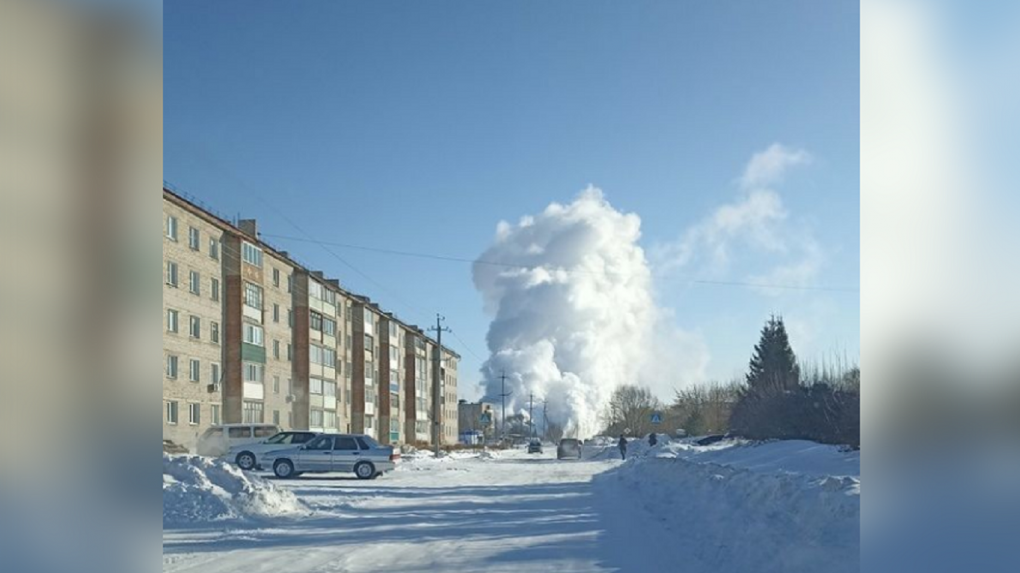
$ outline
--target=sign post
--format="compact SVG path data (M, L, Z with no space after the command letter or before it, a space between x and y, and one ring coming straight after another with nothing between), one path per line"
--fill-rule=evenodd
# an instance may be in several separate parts
M651 415L650 420L652 424L656 424L657 425L662 423L662 416L661 412L653 412Z

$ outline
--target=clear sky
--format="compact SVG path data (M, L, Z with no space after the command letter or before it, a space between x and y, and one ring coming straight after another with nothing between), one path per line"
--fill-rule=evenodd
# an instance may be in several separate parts
M590 183L601 188L616 209L638 214L660 304L673 310L678 326L701 340L710 359L704 375L725 380L744 370L761 326L772 312L786 317L795 351L805 360L859 355L859 293L815 288L857 288L859 280L859 26L857 2L808 0L623 2L573 1L296 2L175 0L164 4L164 179L226 215L258 219L266 240L409 320L424 325L438 310L456 332L451 345L462 354L461 395L473 399L488 324L467 263L414 258L298 241L289 237L472 259L490 245L498 222L540 212L552 201L568 202ZM811 288L777 289L695 282L691 279Z

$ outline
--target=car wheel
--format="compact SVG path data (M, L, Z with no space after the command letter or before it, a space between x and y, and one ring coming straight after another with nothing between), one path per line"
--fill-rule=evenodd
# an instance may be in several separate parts
M294 468L293 463L289 460L283 459L285 460L279 460L275 462L273 467L274 473L278 478L288 478L294 476Z
M373 464L369 462L359 462L354 468L354 472L359 479L371 479L376 473L376 471Z
M254 454L248 451L243 451L236 456L235 461L237 466L243 470L250 471L256 466L256 459Z

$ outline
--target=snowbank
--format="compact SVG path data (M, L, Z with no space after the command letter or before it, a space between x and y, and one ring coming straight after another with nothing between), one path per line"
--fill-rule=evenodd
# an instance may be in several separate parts
M634 511L661 524L665 537L681 546L676 553L691 557L682 565L685 571L739 571L774 572L859 571L860 549L859 453L809 442L793 441L754 445L744 442L725 442L704 447L674 442L650 447L645 443L630 443L627 463L595 477L596 486L624 501Z
M289 491L281 490L271 483L254 474L244 472L222 460L197 456L163 454L163 527L221 521L306 514L309 510Z

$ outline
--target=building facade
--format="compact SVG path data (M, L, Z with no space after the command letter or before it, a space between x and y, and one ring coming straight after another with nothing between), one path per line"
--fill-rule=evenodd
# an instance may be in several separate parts
M443 445L457 442L457 354L444 347L439 380L432 374L438 346L421 329L405 323L366 297L342 289L339 281L302 267L289 254L261 241L256 220L226 221L164 186L164 329L163 436L194 451L199 436L213 424L252 422L274 423L284 429L365 433L386 444L431 443L434 397L438 395L439 437Z
M163 390L163 437L193 450L199 436L210 426L221 422L223 413L221 384L223 373L224 314L223 310L222 239L226 225L180 197L164 191L163 210L164 237L163 244L164 285L163 292L164 333L163 338L164 367Z
M464 400L458 400L458 416L459 434L464 434L468 432L475 432L487 438L493 437L496 417L494 404L483 402L471 403Z

